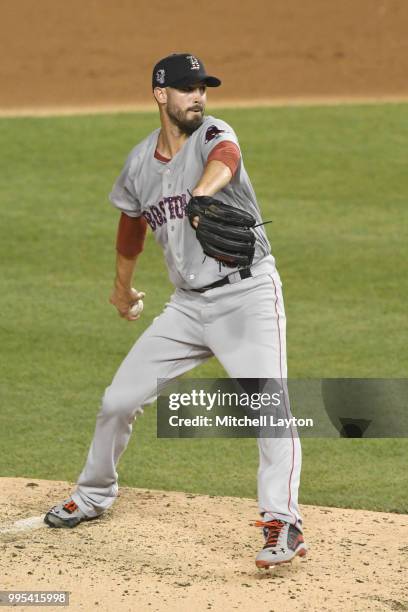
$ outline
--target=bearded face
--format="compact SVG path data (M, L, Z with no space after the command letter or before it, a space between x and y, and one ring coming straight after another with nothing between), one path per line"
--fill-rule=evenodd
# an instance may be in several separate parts
M181 132L189 136L203 123L206 98L206 90L205 86L197 86L184 89L175 89L169 88L166 108L167 114L173 124L176 125Z

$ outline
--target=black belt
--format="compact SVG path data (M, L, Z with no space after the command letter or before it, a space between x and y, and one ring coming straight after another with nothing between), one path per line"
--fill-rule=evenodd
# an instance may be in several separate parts
M190 289L195 292L202 293L214 288L220 287L227 284L233 284L239 281L253 276L250 268L243 268L234 273L223 278L211 284L198 289Z

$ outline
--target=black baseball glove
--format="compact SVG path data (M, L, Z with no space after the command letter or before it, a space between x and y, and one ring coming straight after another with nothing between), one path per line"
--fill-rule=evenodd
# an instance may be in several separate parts
M255 250L255 235L251 228L257 223L253 215L248 212L226 204L209 196L197 196L191 198L187 206L187 215L205 254L215 259L228 267L247 267L251 265ZM193 224L194 217L199 217L197 230Z

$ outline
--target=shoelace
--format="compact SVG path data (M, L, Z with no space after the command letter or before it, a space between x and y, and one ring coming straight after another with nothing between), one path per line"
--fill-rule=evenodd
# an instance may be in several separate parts
M72 500L69 500L68 502L64 504L63 508L70 513L73 513L78 507L76 503Z
M285 523L277 519L270 521L256 521L254 526L265 528L268 530L268 534L266 538L266 542L265 545L275 547L277 543L280 533Z

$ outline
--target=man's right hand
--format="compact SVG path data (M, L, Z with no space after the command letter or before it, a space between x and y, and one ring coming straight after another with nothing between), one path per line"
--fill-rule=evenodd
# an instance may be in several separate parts
M130 310L132 306L145 297L145 293L132 288L128 289L119 286L115 286L113 291L109 299L110 303L115 306L120 316L130 321L136 320L140 318L140 314L134 315L130 314Z

